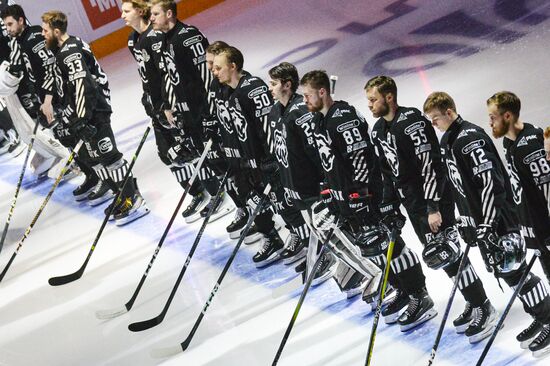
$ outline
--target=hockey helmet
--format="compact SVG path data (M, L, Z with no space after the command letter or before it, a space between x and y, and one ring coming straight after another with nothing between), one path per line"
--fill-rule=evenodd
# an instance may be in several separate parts
M456 262L460 257L461 252L458 237L457 231L455 227L450 227L435 235L428 243L423 250L422 255L424 261L428 267L435 270L446 267L451 264Z
M500 237L498 241L498 246L500 250L500 253L493 253L495 261L494 268L500 273L507 273L518 269L524 261L526 257L526 246L523 237L517 233L509 233Z
M363 256L368 258L373 257L384 254L389 244L389 236L387 230L386 230L380 226L371 226L366 228L366 230L362 232L356 237L355 243L360 249Z

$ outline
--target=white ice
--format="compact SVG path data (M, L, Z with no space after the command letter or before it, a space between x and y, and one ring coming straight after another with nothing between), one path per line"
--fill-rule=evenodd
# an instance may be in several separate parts
M224 233L229 217L209 225L165 320L158 326L140 333L129 332L128 324L155 316L161 311L201 223L187 225L178 217L131 312L106 322L96 319L95 311L123 306L130 298L183 191L157 156L155 144L150 136L136 164L135 173L152 214L121 229L109 223L81 280L61 287L48 286L48 278L76 271L83 261L101 224L103 210L74 202L71 192L82 178L60 185L0 285L0 365L156 365L270 365L296 304L299 292L274 300L270 291L294 276L294 270L280 263L258 271L250 261L259 244L242 247L187 351L164 361L151 358L152 349L175 346L184 340L200 312L234 244ZM495 92L504 89L516 92L522 100L522 119L542 126L548 125L550 76L547 69L550 31L550 4L546 1L406 0L361 1L307 0L299 2L288 0L229 0L187 21L202 28L211 41L221 39L242 49L247 70L266 79L268 68L284 54L303 47L284 59L296 63L301 73L320 68L339 76L335 95L357 106L372 123L362 88L367 79L384 69L392 76L399 70L412 68L412 72L396 75L400 104L420 108L429 91L447 90L455 99L462 117L488 128L484 101ZM278 365L364 365L373 316L360 299L348 301L332 280L310 291ZM443 273L424 269L429 290L437 305L439 316L413 332L402 334L396 326L379 325L373 361L374 365L426 365L452 283ZM136 147L147 123L140 101L140 84L134 61L126 49L100 60L109 76L113 95L113 125L120 149L129 157ZM485 365L541 365L548 361L535 361L513 338L530 320L518 302L514 305L487 358ZM27 175L0 259L2 270L53 182L34 183ZM485 344L471 346L464 336L454 334L450 321L463 310L464 301L458 293L437 354L436 365L474 365ZM23 160L23 156L0 165L0 223L7 215ZM502 311L512 292L506 286L502 292L494 278L486 272L476 249L470 256L496 309ZM412 248L420 254L421 245L408 224L404 236ZM315 48L303 48L308 44L332 46L313 56ZM393 53L395 58L375 61ZM543 275L538 264L534 272ZM439 61L436 67L425 66Z

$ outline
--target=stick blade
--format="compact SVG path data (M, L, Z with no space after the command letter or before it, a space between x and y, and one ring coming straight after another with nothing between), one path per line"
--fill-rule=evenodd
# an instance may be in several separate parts
M58 286L63 285L77 280L82 277L82 272L78 271L77 272L67 275L49 278L48 283L52 286Z
M159 316L152 318L144 321L132 323L128 326L128 329L133 332L139 332L153 327L161 323L163 317Z
M178 354L183 352L183 349L181 345L177 345L177 346L155 349L151 350L150 354L152 358L160 359L161 358L167 358Z
M119 308L115 308L107 310L97 310L95 314L98 319L105 320L114 318L124 314L128 312L127 308L125 307L117 307Z

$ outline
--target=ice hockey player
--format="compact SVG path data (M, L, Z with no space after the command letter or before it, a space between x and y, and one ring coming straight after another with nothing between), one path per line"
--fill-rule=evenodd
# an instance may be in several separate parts
M296 67L288 62L283 62L269 70L269 89L275 102L268 117L270 149L277 161L280 181L282 186L285 205L293 206L300 210L306 210L311 216L311 205L317 201L319 196L320 184L323 178L319 157L314 139L312 122L314 114L308 110L303 100L303 96L296 92L300 81ZM289 243L281 254L285 264L289 264L299 261L296 271L303 272L306 267L305 258L310 237L310 229L304 221L304 225L290 232ZM324 255L319 269L315 275L312 285L317 285L330 278L336 269L332 255Z
M542 267L547 278L546 286L550 277L550 164L545 157L543 141L543 130L533 125L520 120L521 101L513 92L503 91L495 94L487 100L490 127L494 138L502 138L514 202L518 207L518 211L521 227L521 232L528 248L539 250L541 254L539 258ZM550 352L550 324L543 324L535 318L532 324L517 336L517 339L530 349L537 358ZM521 296L526 308L536 307L538 301L547 314L550 310L547 300L545 309L542 295L546 289L542 283L538 283L539 288ZM550 316L545 319L550 320Z
M243 70L244 58L239 50L231 46L224 49L214 57L213 72L218 79L220 83L228 86L226 100L217 102L219 106L223 106L224 110L220 117L224 119L225 128L232 129L239 142L239 149L235 152L236 160L240 161L239 168L235 164L234 178L237 191L242 198L246 197L247 206L252 209L259 203L265 184L271 183L273 188L277 189L277 180L263 164L269 156L268 140L266 136L267 130L267 118L272 106L272 100L269 94L267 85L259 78L252 76ZM261 249L253 256L253 261L259 268L280 258L280 254L283 250L283 243L274 225L273 214L267 204L254 220L257 229L264 237L264 242Z
M155 30L163 32L165 36L162 56L168 83L166 81L162 108L169 124L181 130L183 134L183 142L178 142L167 151L172 163L183 167L175 174L179 182L185 187L193 172L192 160L197 157L203 150L202 122L208 112L207 89L210 82L210 73L207 68L205 51L209 43L206 37L195 27L180 22L177 18L177 4L172 0L151 0L151 22ZM217 192L219 185L219 181L212 171L206 165L199 172L199 178L189 192L193 197L191 203L183 210L182 215L188 223L196 221L202 217L200 213L209 203L209 198Z
M112 111L110 103L110 93L107 77L98 63L89 46L78 38L67 35L67 29L68 21L66 15L59 11L50 11L42 15L42 27L47 46L50 50L54 50L56 61L55 65L57 94L61 97L59 107L62 111L63 120L72 135L85 142L86 149L81 149L80 154L85 155L92 161L94 169L99 178L115 192L122 190L119 200L111 203L114 207L113 216L116 221L117 225L123 225L147 214L149 210L138 189L136 179L131 176L123 188L124 178L128 170L128 164L116 147L116 143L111 126L110 118Z
M424 110L434 126L444 133L441 143L443 158L447 166L448 176L452 186L456 204L465 224L461 229L461 234L468 245L478 246L487 268L498 279L502 279L512 288L517 285L526 268L525 257L525 243L520 234L520 229L509 177L492 141L482 128L463 119L458 115L454 101L446 92L436 92L429 95L424 104ZM548 293L541 279L531 272L519 293L525 310L542 324L548 324L550 315ZM529 343L529 339L534 337L533 333L524 339L532 330L527 329L519 339L525 348Z

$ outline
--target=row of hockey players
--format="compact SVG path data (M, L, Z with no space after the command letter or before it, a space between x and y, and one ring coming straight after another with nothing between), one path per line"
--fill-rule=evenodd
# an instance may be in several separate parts
M372 302L376 293L380 270L384 265L389 230L402 228L406 219L399 210L402 204L423 247L422 257L429 268L443 269L450 278L456 277L462 254L458 240L459 234L470 246L478 246L488 270L514 288L525 270L525 244L541 251L540 261L548 277L550 273L549 193L550 172L543 148L542 130L519 121L519 99L510 92L497 93L488 100L488 107L495 136L505 136L510 176L504 167L490 138L478 127L462 120L448 94L436 93L429 97L424 108L432 123L417 109L398 106L396 82L384 75L367 81L365 89L371 112L378 119L369 135L368 123L353 107L342 101L334 101L330 94L330 80L324 71L311 71L299 79L295 66L283 63L271 69L269 86L243 69L244 57L238 49L221 42L208 45L206 37L195 28L177 21L174 1L154 0L150 3L123 0L123 17L135 30L128 42L138 63L143 80L145 105L160 131L180 129L184 152L169 155L195 158L205 140L212 139L217 147L209 157L205 177L219 176L228 169L233 183L227 191L238 209L236 219L227 230L239 229L266 183L272 184L271 209L282 216L291 233L288 246L283 245L274 226L271 210L264 210L255 219L255 231L263 234L265 241L253 260L259 267L282 258L288 263L302 258L308 249L315 257L316 245L307 247L312 230L321 238L337 217L339 224L334 240L329 241L332 254L327 255L319 275L321 280L334 274L340 287L351 295L362 289L365 301ZM419 257L398 237L389 281L397 294L385 306L382 313L387 323L398 323L405 332L437 315L427 289ZM457 331L466 335L473 344L492 334L498 317L472 264L468 261L460 274L459 289L466 302L465 310L454 322ZM518 335L518 341L538 356L548 351L550 339L550 299L544 282L531 272L520 293L524 308L534 319L533 323ZM171 82L153 91L152 77L161 78L165 67ZM209 191L208 179L202 178L204 192L198 187L192 194L201 204ZM442 130L448 130L440 145L432 124ZM193 74L193 66L204 63L212 72L214 80L203 67ZM206 86L207 95L195 98L201 82ZM456 224L455 201L461 216L460 225ZM327 186L319 202L319 187L322 182ZM167 145L158 137L159 153ZM167 160L173 170L176 159ZM300 83L304 96L296 92ZM514 151L515 143L525 148Z
M119 226L149 213L137 187L136 180L131 175L125 187L121 187L129 165L117 148L110 121L111 110L109 85L107 78L87 44L77 38L67 34L67 18L62 12L46 12L42 17L43 27L30 25L21 6L12 3L3 5L1 16L6 31L9 36L9 60L3 63L0 75L0 88L6 99L9 112L15 125L24 131L28 137L34 129L36 133L33 146L35 157L42 158L44 153L50 161L53 146L53 160L64 164L70 149L74 148L79 140L83 141L85 147L81 148L75 160L79 168L86 176L86 182L74 191L76 200L87 198L92 206L103 203L122 190L111 215ZM43 172L50 170L51 166L46 165Z
M329 245L331 253L323 256L317 283L334 275L341 289L351 295L362 292L364 301L374 303L388 243L389 230L400 230L406 221L399 208L402 204L423 247L422 258L429 268L443 269L450 278L455 278L462 255L457 232L470 246L478 246L488 270L514 288L525 270L525 244L542 252L540 259L547 278L550 274L548 214L550 171L543 149L542 131L519 120L519 99L510 92L497 93L487 102L495 137L505 137L508 172L500 160L493 142L483 130L459 117L451 97L441 92L429 96L423 109L431 122L417 109L398 106L396 82L384 75L368 80L365 89L370 110L377 120L370 133L368 124L352 105L332 99L330 80L324 71L311 71L299 79L295 66L284 62L269 70L270 85L243 70L244 58L239 50L222 42L210 43L198 29L178 21L175 2L164 0L122 0L122 17L134 30L127 43L136 60L143 85L143 105L153 121L159 156L184 187L193 173L192 164L203 150L204 143L212 138L215 145L190 192L194 199L182 214L189 223L214 210L219 218L230 211L227 194L237 208L235 219L227 228L230 237L238 236L267 182L273 187L270 195L271 207L260 211L249 234L249 241L263 236L263 245L253 258L258 268L281 258L287 263L301 262L297 270L305 271L304 256L314 258L319 247L311 237L323 239L332 223L339 222ZM43 16L43 31L48 51L56 55L51 72L33 84L43 86L63 108L63 119L54 127L61 142L71 148L79 138L86 141L87 150L79 158L79 165L87 179L74 195L93 200L117 189L128 165L117 150L109 123L110 110L106 77L86 44L66 34L67 18L57 11ZM438 315L427 290L419 257L398 235L391 265L390 284L396 293L381 310L386 323L398 323L404 332ZM498 316L469 260L460 276L459 289L466 302L464 312L452 323L474 343L492 334ZM550 349L550 299L544 282L532 272L519 293L525 309L535 321L518 335L518 340L538 357ZM8 75L31 74L33 67L16 55L26 49L23 34L28 27L23 13L3 11L4 22L16 25L20 31L9 31L20 43L11 47ZM148 212L134 182L125 194L120 212L138 217ZM221 204L212 208L213 197L225 172L231 177ZM280 214L291 234L284 246L273 221L273 212ZM431 125L446 131L440 144ZM458 226L454 215L455 201L462 218ZM303 96L296 92L301 83ZM325 187L319 201L320 185Z

